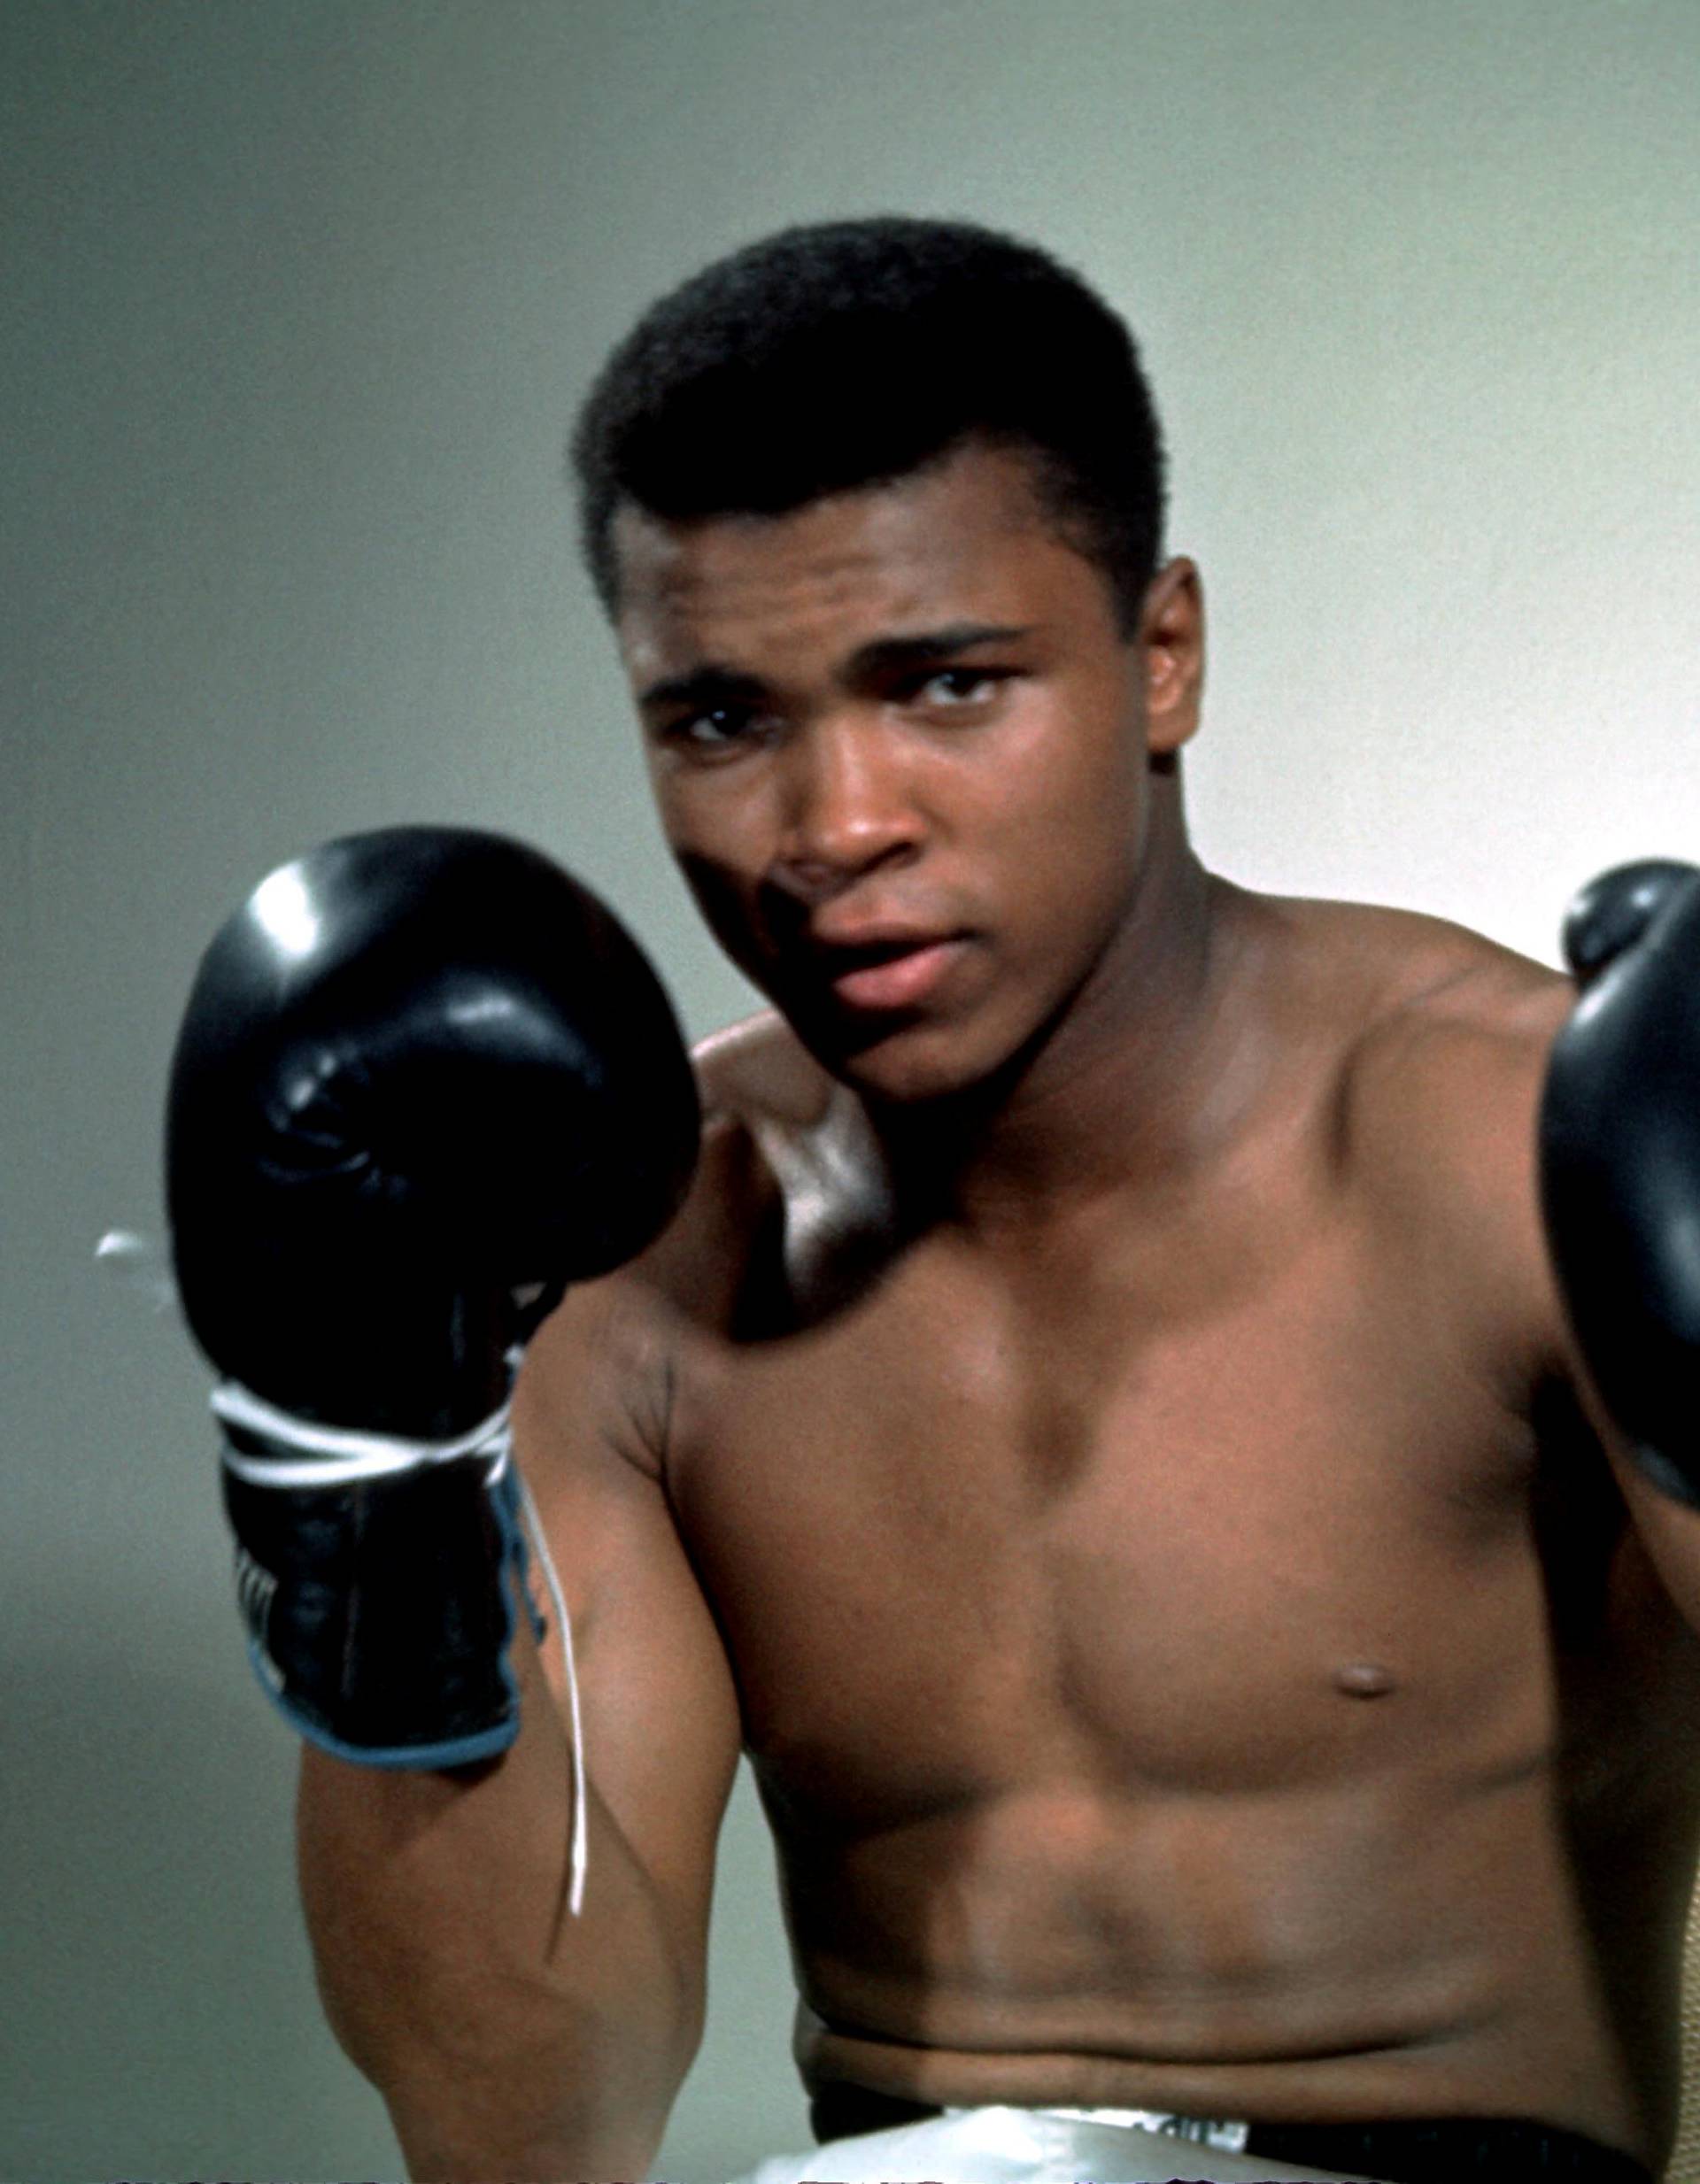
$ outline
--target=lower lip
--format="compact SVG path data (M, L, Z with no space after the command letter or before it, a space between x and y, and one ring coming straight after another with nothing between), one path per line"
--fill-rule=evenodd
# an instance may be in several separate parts
M890 961L845 973L832 981L833 992L841 1002L856 1008L884 1011L914 1006L929 997L954 964L965 944L955 938L927 945Z

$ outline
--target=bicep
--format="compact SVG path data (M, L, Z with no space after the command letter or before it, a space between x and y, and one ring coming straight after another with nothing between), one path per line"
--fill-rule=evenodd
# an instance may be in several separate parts
M715 1846L739 1752L738 1711L733 1679L716 1625L684 1547L647 1443L653 1432L655 1358L622 1306L621 1285L570 1294L535 1340L514 1394L515 1447L568 1614L588 1775L596 1801L677 1924L679 1941L694 1949L706 1928ZM539 1601L551 1624L540 1664L563 1722L571 1717L566 1649L552 1604Z

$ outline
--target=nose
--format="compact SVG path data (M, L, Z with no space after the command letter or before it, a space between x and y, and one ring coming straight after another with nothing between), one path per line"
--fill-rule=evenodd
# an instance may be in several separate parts
M784 884L805 900L824 899L877 868L912 859L924 839L924 825L899 735L876 719L846 714L816 721L797 737L786 755L783 833L778 861Z

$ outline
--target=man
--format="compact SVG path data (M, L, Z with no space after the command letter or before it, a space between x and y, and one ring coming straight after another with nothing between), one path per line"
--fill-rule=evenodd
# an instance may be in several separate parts
M573 1288L531 1341L514 1402L518 1447L572 1609L576 1694L555 1644L517 1635L518 1739L479 1770L392 1774L307 1749L300 1808L303 1883L332 2023L386 2096L413 2171L425 2178L641 2176L699 2037L714 1841L742 1745L776 1834L800 1991L797 2052L825 2149L771 2175L1081 2173L1139 2174L1643 2178L1673 2131L1676 1958L1700 1808L1688 1751L1700 1716L1700 1519L1612 1451L1560 1309L1536 1201L1536 1107L1570 983L1444 922L1371 908L1260 899L1205 872L1186 836L1180 752L1199 727L1204 635L1198 571L1163 554L1158 432L1126 334L1099 301L1040 254L970 228L889 220L790 232L711 270L653 311L604 373L576 441L590 561L634 687L666 836L716 937L775 1007L702 1050L703 1152L684 1209L631 1265ZM580 1918L565 1918L575 1694L588 1760L588 1885ZM981 2166L1050 2114L1055 2135L1029 2168Z

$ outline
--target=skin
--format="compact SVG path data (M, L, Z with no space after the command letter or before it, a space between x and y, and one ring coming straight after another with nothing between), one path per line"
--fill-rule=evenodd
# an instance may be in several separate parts
M388 2092L417 2173L634 2174L650 2157L696 2038L715 1834L741 1743L773 1824L798 1978L803 2074L943 2104L1138 2105L1270 2121L1522 2115L1658 2162L1674 2129L1676 1984L1700 1803L1684 1754L1700 1725L1700 1524L1627 1470L1569 1352L1534 1202L1534 1105L1568 984L1469 932L1403 913L1256 897L1204 873L1186 839L1178 754L1198 728L1204 637L1197 571L1171 561L1124 635L1101 572L1047 522L1018 455L971 447L922 475L779 516L673 524L622 515L620 630L668 838L716 935L780 1010L707 1043L704 1158L683 1215L637 1266L571 1294L531 1347L515 1406L522 1454L572 1603L594 1794L586 1921L560 1918L560 1664L521 1649L538 1703L502 1767L380 1822L358 1771L309 1759L302 1811L308 1913L326 1937L364 1885L367 1937L321 1947L334 2022ZM469 1972L463 1861L476 1850L499 1935ZM461 2026L460 2095L419 2026Z

